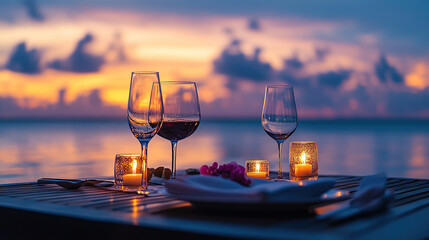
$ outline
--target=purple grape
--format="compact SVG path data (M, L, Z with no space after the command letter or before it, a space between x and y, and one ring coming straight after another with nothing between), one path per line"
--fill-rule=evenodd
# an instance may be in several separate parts
M235 162L232 162L225 164L219 166L217 162L215 162L210 166L205 165L201 166L200 171L202 175L211 176L222 176L223 178L227 178L231 180L239 183L245 186L249 186L251 182L247 177L244 167L239 165Z

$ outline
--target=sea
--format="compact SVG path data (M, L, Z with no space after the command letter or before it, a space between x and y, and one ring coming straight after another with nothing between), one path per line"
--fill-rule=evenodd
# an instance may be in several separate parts
M87 120L65 121L21 120L21 121L0 121L0 184L33 181L43 177L68 178L79 178L105 176L113 176L113 169L116 153L140 153L140 145L131 132L126 120ZM429 121L406 120L312 120L299 122L297 131L284 142L282 163L284 171L288 172L288 150L290 142L305 140L318 142L319 174L336 175L357 175L361 176L383 172L392 177L429 178ZM259 120L234 120L224 121L203 119L194 134L178 143L177 169L198 168L205 164L235 162L244 166L245 160L260 159L270 160L270 170L274 171L278 170L278 160L277 143L266 134ZM156 135L149 143L148 154L148 166L156 168L160 166L171 167L171 143Z

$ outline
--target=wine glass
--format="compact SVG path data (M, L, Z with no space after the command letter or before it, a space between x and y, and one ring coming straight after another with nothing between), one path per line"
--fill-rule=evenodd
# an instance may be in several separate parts
M170 141L172 146L172 178L176 179L176 163L177 143L178 141L188 137L194 133L200 123L201 115L196 84L193 82L187 82L161 81L161 88L163 93L164 115L164 121L158 135Z
M161 126L163 118L163 106L161 90L159 83L159 72L147 72L144 71L140 72L133 72L131 76L131 80L128 104L128 121L131 131L141 144L142 173L142 181L141 190L147 190L147 176L146 172L147 166L147 149L149 141L154 137L159 130Z
M273 138L278 143L279 161L279 169L277 179L283 179L282 164L282 143L296 130L298 122L297 117L297 113L293 89L292 85L272 85L266 87L262 115L262 125L267 134Z

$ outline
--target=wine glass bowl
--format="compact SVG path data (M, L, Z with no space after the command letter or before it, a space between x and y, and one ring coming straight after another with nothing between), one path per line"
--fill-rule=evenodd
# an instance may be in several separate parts
M272 85L266 87L261 122L266 133L278 143L279 159L279 170L277 179L283 179L282 164L282 145L285 140L294 133L297 127L298 121L295 101L293 89L292 85Z
M201 117L199 102L196 84L194 82L174 81L161 81L161 87L163 95L164 117L162 126L158 133L158 135L170 141L172 145L172 178L176 178L176 163L177 143L178 141L188 137L194 133L199 125Z
M135 137L138 139L141 145L141 150L142 184L139 190L147 190L147 177L146 173L147 165L147 149L149 141L154 137L161 127L163 119L163 104L161 90L159 83L159 72L133 72L131 75L131 80L127 112L128 114L128 121L130 129Z
M158 132L162 122L163 113L163 109L161 91L159 84L153 84L159 82L159 73L155 72L133 72L132 75L128 105L128 122L131 130L135 137L140 141L144 141L149 140L154 137L157 132Z

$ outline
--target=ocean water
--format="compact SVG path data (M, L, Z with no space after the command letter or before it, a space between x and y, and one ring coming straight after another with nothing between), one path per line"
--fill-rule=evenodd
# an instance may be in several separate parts
M80 177L113 176L113 166L116 153L139 153L140 147L138 142L131 133L126 121L76 121L52 122L36 121L0 122L0 183L33 181L42 177L76 178ZM421 121L301 121L295 133L285 142L283 152L283 167L286 172L288 168L288 149L290 141L305 140L312 140L317 142L319 150L319 174L362 175L384 172L394 177L429 178L429 122ZM203 120L196 132L190 137L178 142L177 169L198 168L204 164L210 164L215 161L222 163L233 161L243 165L246 159L269 159L271 170L277 170L277 143L265 133L259 121L207 121ZM171 167L171 144L157 135L149 144L148 163L149 167L156 167L160 166Z

